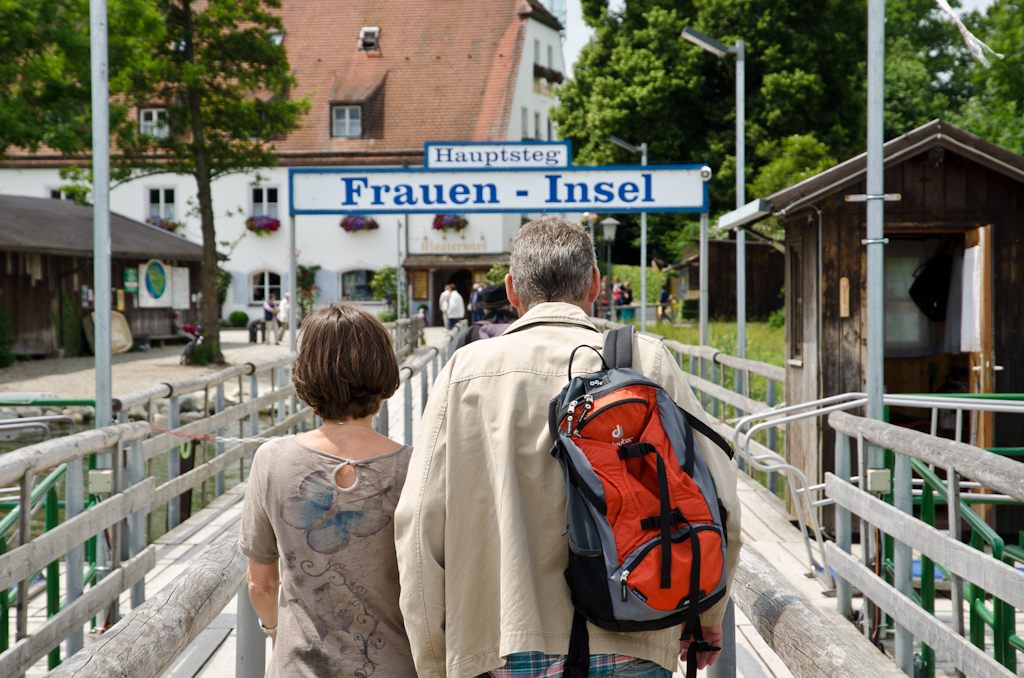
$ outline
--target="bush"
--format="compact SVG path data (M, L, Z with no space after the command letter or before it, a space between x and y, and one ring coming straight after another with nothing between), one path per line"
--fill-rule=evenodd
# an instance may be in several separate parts
M231 327L240 328L244 328L248 326L249 320L249 315L242 311L235 311L230 314L229 321Z
M377 316L380 321L385 323L389 322L393 322L397 320L397 313L390 311L382 311L377 313Z
M699 299L688 299L682 301L682 308L681 313L684 320L699 320Z
M0 305L0 368L9 366L16 361L16 357L11 349L16 341L17 337L12 316L6 306Z
M500 263L495 263L487 274L489 285L497 285L504 284L505 277L509 270L507 265Z
M215 363L218 361L219 349L219 345L208 342L210 334L204 331L203 336L204 341L196 346L192 355L188 360L186 364L198 366L205 366L211 363Z
M771 313L768 319L768 323L769 327L777 329L785 327L785 323L786 317L785 312L785 308L783 307Z

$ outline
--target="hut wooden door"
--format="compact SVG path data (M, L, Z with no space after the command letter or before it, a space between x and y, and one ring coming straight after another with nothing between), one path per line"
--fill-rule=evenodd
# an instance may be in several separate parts
M971 296L975 299L977 338L970 353L970 393L992 393L994 388L993 321L992 258L992 226L988 225L967 231L965 259L969 256L973 259L974 292ZM992 413L981 413L978 418L977 434L972 428L973 443L982 448L993 447ZM968 290L967 269L965 265L965 290ZM965 303L969 297L965 294Z

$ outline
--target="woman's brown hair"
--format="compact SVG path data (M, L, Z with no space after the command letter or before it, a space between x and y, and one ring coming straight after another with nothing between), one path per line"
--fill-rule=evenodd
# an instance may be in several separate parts
M293 368L293 380L297 395L324 420L358 419L376 414L382 401L392 396L399 386L399 370L389 332L373 315L353 304L333 304L311 315L302 322L299 352Z

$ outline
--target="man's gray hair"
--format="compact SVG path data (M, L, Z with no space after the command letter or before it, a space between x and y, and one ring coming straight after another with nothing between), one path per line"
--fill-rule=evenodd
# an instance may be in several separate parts
M510 271L515 292L526 307L531 308L539 303L555 301L575 303L585 299L590 291L593 273L597 263L593 245L587 232L582 226L557 217L549 216L529 222L516 235L511 256Z

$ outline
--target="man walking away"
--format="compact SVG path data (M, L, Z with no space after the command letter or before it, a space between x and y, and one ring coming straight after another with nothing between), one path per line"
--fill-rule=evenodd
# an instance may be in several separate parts
M265 332L270 334L274 341L275 345L279 344L277 315L276 298L272 292L263 305L264 317L264 321L266 325ZM268 343L265 334L262 342Z
M477 283L473 285L473 290L470 297L469 309L471 314L471 322L474 323L479 322L483 317L483 311L480 307L480 295L485 286L481 283Z
M510 309L507 293L504 284L487 286L481 290L478 299L478 307L482 315L482 319L476 321L460 335L456 345L456 350L469 343L482 339L487 339L499 336L507 330L519 317L514 310Z
M572 352L581 345L594 348L576 352L571 371L578 376L601 370L602 335L587 315L601 285L593 248L585 229L555 216L525 224L516 236L506 283L508 298L521 316L501 336L458 349L438 376L428 400L395 519L403 615L419 678L562 677L575 613L564 571L569 564L565 482L559 462L550 455L549 401L565 387ZM588 624L590 664L596 675L625 678L670 678L687 643L682 643L680 626L654 631L616 633ZM633 368L662 387L672 401L701 420L707 420L672 356L657 338L636 334L632 354ZM693 434L713 479L726 517L728 582L735 573L741 544L735 467L724 452L694 427ZM729 593L699 617L707 643L720 646L722 621ZM719 654L711 647L697 655L698 668L713 664Z
M277 340L279 344L283 339L285 331L288 327L288 318L290 303L290 293L283 293L283 298L279 306L277 314L277 319L279 326L277 333Z
M439 309L442 314L442 326L448 329L448 316L449 300L451 292L454 287L452 284L446 285L439 298Z
M447 325L448 329L453 328L459 322L465 318L466 312L466 307L464 299L455 286L451 285L451 291L448 300L448 321Z

